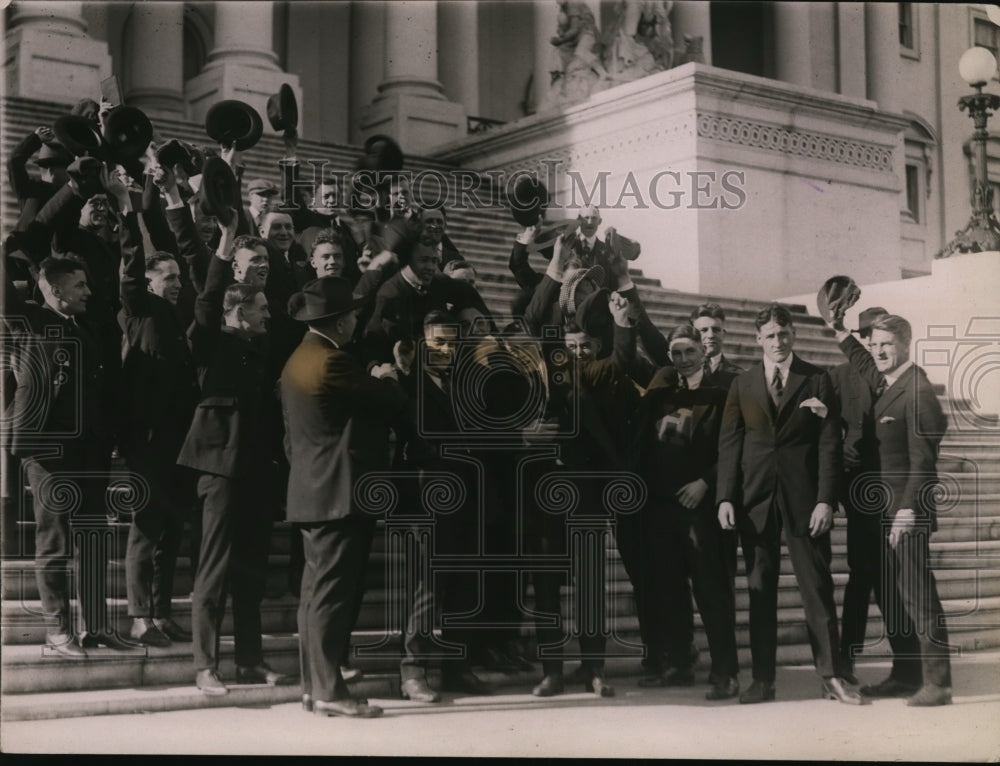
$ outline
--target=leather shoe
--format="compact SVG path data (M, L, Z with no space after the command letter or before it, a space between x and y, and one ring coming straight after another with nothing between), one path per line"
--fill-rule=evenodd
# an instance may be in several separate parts
M221 680L217 671L210 669L203 669L198 671L196 678L196 687L208 696L220 696L228 694L229 690Z
M428 685L426 680L422 678L411 678L403 681L401 685L401 697L412 701L423 702L439 702L441 698L439 693L435 691Z
M523 648L516 640L511 640L505 647L505 655L513 664L515 668L520 671L530 671L534 669L534 665L529 657L527 657Z
M774 683L754 680L751 685L739 698L740 704L752 704L775 700L775 694Z
M309 694L303 694L301 700L302 709L307 712L312 712L314 707L312 696Z
M905 683L895 679L890 676L879 683L874 685L869 685L862 687L860 691L863 696L873 698L884 698L909 697L918 691L919 685Z
M844 679L837 677L831 677L824 680L823 687L823 695L825 699L830 699L838 701L844 704L861 705L870 704L870 700L865 699L856 691L848 686Z
M363 677L363 672L361 669L352 667L351 666L341 665L340 668L341 675L344 681L350 681L359 679Z
M933 684L924 684L915 694L907 699L907 706L922 707L947 705L952 703L952 696L950 687L944 687Z
M735 697L739 694L740 687L738 679L734 677L717 677L712 689L707 692L705 696L706 700L720 700L729 699Z
M595 673L589 682L584 685L586 691L590 692L599 697L609 697L614 696L615 692L613 687L606 681L602 675Z
M269 686L280 686L293 684L296 680L294 676L277 672L262 662L261 664L254 666L236 666L236 682L240 684L265 684Z
M143 645L153 647L167 647L171 645L170 639L156 627L152 620L147 618L134 618L130 633L131 638Z
M442 674L442 690L456 692L462 692L475 695L489 695L493 693L492 687L485 683L469 670L456 674Z
M532 689L532 695L539 697L549 697L563 693L565 689L564 679L562 675L553 675L545 675L541 682Z
M53 654L72 659L85 659L87 655L83 648L75 642L72 634L66 633L59 633L46 635L46 642L45 646L48 654Z
M349 697L343 699L330 701L314 700L313 705L313 712L318 715L333 716L340 716L360 718L372 718L382 716L384 712L382 708L368 703L359 699Z
M173 618L168 617L166 618L154 618L153 623L159 630L171 640L183 643L187 643L191 642L193 638L192 633L182 628Z
M662 687L682 687L693 686L695 682L695 677L691 668L674 668L662 673L649 675L639 680L638 685L645 688Z
M85 649L96 648L103 646L110 649L120 651L128 651L139 648L136 644L128 643L120 638L116 634L109 632L103 633L86 633L81 636L79 640L80 646Z

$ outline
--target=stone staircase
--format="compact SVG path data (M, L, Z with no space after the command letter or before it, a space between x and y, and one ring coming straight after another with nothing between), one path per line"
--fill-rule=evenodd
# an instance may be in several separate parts
M138 648L132 653L91 651L87 661L71 661L44 655L44 629L33 568L33 525L29 508L16 523L15 539L5 541L2 568L2 670L3 716L7 720L74 716L291 701L299 697L299 687L240 687L224 698L206 698L194 688L190 645L176 644L166 649ZM1000 430L959 431L960 420L951 417L953 428L942 443L940 467L949 499L939 517L940 528L930 548L952 642L960 652L1000 646ZM356 685L359 692L376 697L398 693L399 632L387 622L388 606L399 603L399 594L386 587L389 562L382 526L373 550L364 606L353 636L357 664L366 674ZM449 212L448 234L479 273L479 287L487 304L502 315L517 291L505 265L517 226L503 209ZM759 358L752 324L759 302L674 292L634 271L633 276L653 321L663 329L686 319L692 307L709 299L719 302L727 312L727 356L744 366ZM274 529L263 613L266 658L277 670L297 672L296 600L285 592L291 527L281 522ZM608 661L609 675L632 675L638 671L638 631L629 584L610 535L607 540L608 608L614 624L613 658ZM786 554L779 586L779 663L812 662L801 605ZM18 98L4 98L0 158L4 163L15 143L40 124L50 124L63 110L50 104ZM821 320L794 306L798 328L796 351L809 360L828 367L844 360ZM127 526L116 525L117 550L108 572L109 603L121 631L127 632L129 621L125 614L124 555ZM267 135L245 157L248 178L275 175L282 144L277 136ZM192 575L188 548L183 547L175 583L174 614L182 624L189 625ZM343 168L351 168L358 148L301 141L299 157L323 157ZM737 636L743 668L749 666L748 595L741 565L737 580ZM832 534L834 578L839 605L847 575L846 533L842 516ZM155 126L163 136L205 141L200 125L160 119ZM871 607L868 656L888 651L879 610ZM233 678L231 624L228 617L223 629L222 675ZM498 685L527 685L538 677L537 673L483 674ZM5 183L1 211L5 233L17 214ZM447 166L408 157L408 168L447 170ZM696 616L696 642L707 660L707 645ZM529 618L520 629L529 644L534 631ZM376 653L363 648L385 643ZM654 247L639 259L655 257ZM953 403L942 399L950 414Z

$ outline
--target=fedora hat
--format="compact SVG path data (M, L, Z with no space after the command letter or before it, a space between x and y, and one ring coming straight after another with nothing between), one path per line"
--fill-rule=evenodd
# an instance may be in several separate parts
M599 338L604 342L608 341L614 321L610 311L609 303L610 291L606 288L601 288L586 296L581 302L569 323L580 329L588 335Z
M622 257L628 261L636 260L641 251L641 243L623 236L613 227L609 227L606 231L605 242L609 250L616 256Z
M824 320L829 323L838 320L842 320L847 310L855 304L860 297L860 290L856 284L850 277L839 275L830 278L824 282L817 295L817 307Z
M269 97L266 109L268 119L274 131L292 131L298 128L298 107L294 93L290 85L284 83L277 93Z
M197 160L193 148L178 139L171 139L162 145L156 152L157 162L162 166L172 168L179 164L189 177L201 173L201 168Z
M225 225L229 225L233 218L238 200L238 182L230 166L223 159L213 156L206 161L202 170L201 184L199 189L200 209L204 215L217 217Z
M208 135L218 143L227 146L234 145L237 151L244 151L256 145L263 132L263 123L258 111L245 102L238 100L223 100L213 105L208 111L205 122L205 129Z
M144 155L153 137L153 129L150 120L140 109L128 106L118 106L108 113L105 128L105 138L111 159L119 163L130 160L134 160Z
M360 307L366 302L366 298L354 296L351 281L342 277L323 277L311 281L305 284L300 292L294 293L289 299L287 307L289 316L297 321L308 322L338 315Z
M526 247L529 253L538 252L547 259L551 259L556 241L559 237L568 236L577 228L578 223L576 219L561 219L551 222L545 221L541 229L536 232L535 239Z
M567 272L564 277L559 296L559 307L564 318L572 318L577 314L578 310L584 299L594 292L600 291L604 282L605 276L604 269L600 266L593 266L586 269L581 268ZM594 284L594 290L586 295L578 295L579 287L584 280L588 280Z
M75 115L65 115L57 119L53 126L53 130L59 142L75 157L88 156L103 158L106 152L105 142L98 125L86 117Z
M397 172L403 170L404 160L404 155L398 143L392 138L386 135L376 134L367 138L363 147L363 155L358 161L357 170L363 170L385 172Z
M55 142L49 143L43 143L42 147L34 161L36 165L43 168L56 167L66 167L72 162L74 158L61 143Z

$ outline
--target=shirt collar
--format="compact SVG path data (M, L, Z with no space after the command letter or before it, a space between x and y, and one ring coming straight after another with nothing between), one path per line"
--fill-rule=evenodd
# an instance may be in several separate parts
M772 362L765 356L763 360L765 376L765 380L769 385L773 378L775 366L781 369L781 377L783 384L787 382L791 364L795 356L791 353L785 361L777 365Z
M594 236L589 238L585 237L580 229L578 229L577 232L580 242L585 244L587 248L592 250L594 248L597 237L597 233L595 232Z
M340 349L339 343L335 341L320 331L311 326L308 328L308 332L315 334L323 338L333 345L335 348Z
M704 368L699 368L695 373L690 376L685 376L688 389L693 390L697 389L700 385L704 376Z
M712 373L716 372L721 365L723 356L720 352L720 354L714 357L708 357L709 366Z
M66 314L60 311L54 307L50 304L46 303L46 307L59 316L70 323L76 326L76 321L74 316Z
M427 292L427 287L418 281L413 274L411 279L412 271L407 267L403 267L399 272L404 280L419 293L423 294Z
M910 360L908 360L902 364L890 375L888 374L884 375L886 382L886 388L890 387L902 377L914 363Z

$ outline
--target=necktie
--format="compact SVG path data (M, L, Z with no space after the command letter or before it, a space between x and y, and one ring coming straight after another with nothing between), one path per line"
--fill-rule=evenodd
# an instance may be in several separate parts
M879 398L885 391L887 387L887 381L884 376L880 376L878 383L875 390L875 399Z
M679 390L688 390L689 386L687 380L687 378L683 375L679 375L679 382L678 386Z
M780 403L783 390L783 384L781 375L781 371L779 367L775 367L774 373L769 390L772 401L776 408L780 407Z
M703 374L706 378L712 375L712 368L711 363L706 356L703 363Z

